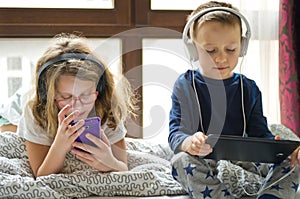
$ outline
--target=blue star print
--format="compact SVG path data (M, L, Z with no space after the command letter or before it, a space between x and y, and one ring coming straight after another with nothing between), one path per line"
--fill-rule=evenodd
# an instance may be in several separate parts
M188 194L191 196L193 196L193 191L189 189L191 188L188 187Z
M294 192L297 192L299 185L300 184L296 183L292 182L293 184L292 188L296 191Z
M261 165L261 163L257 162L255 164L256 167L260 167Z
M175 180L177 180L178 174L177 169L176 168L172 166L172 175Z
M193 169L197 168L190 165L192 164L189 164L188 166L184 168L186 171L187 176L189 174L191 174L193 177Z
M274 164L270 166L269 167L270 171L271 169L274 170L278 165L279 164Z
M283 167L282 166L283 171L281 172L284 174L288 173L291 169L290 167L285 167L287 168Z
M208 188L207 185L205 189L205 190L201 192L203 194L203 198L205 199L206 197L210 197L211 199L211 195L210 194L213 190Z
M210 171L209 170L206 176L206 178L207 180L210 176L213 180L214 177L213 174L212 176Z
M226 196L230 196L230 191L229 193L228 189L223 189L222 192L224 192L224 198Z
M281 189L284 189L282 188L278 185L275 185L270 188L273 189L274 189L278 191Z

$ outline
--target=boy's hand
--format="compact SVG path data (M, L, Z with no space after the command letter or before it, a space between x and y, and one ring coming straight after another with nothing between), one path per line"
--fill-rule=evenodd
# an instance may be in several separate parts
M299 166L300 164L300 146L291 154L290 158L291 156L290 166L292 167L296 166L295 165L296 160ZM281 140L281 137L277 135L274 139L277 140Z
M188 137L183 141L181 149L184 151L185 151L192 155L205 156L211 153L212 151L212 149L210 145L204 142L207 138L207 136L201 132L197 132L193 135Z
M276 135L274 139L277 140L281 140L281 137L278 135Z
M290 166L292 167L296 166L295 165L296 160L299 166L300 164L300 145L291 155L291 157Z

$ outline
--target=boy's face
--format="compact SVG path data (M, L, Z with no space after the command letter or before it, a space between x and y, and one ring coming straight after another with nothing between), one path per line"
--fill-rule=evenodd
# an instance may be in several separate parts
M217 22L205 22L197 27L194 42L196 44L199 56L200 68L203 75L210 78L219 79L225 79L233 76L233 71L237 65L241 46L241 33L239 24L234 25Z

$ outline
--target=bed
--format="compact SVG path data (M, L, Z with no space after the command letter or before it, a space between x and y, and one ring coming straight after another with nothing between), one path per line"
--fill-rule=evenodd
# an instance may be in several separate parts
M0 134L0 197L23 198L82 198L92 196L143 196L182 195L186 193L177 182L172 178L169 160L172 156L172 153L168 147L160 144L152 145L141 139L136 139L126 138L129 171L123 172L102 173L95 170L84 163L78 160L70 152L67 156L62 174L54 174L37 178L36 180L33 178L25 148L25 140L10 132L5 132Z
M25 148L25 140L10 132L0 133L0 198L90 198L90 199L111 197L118 198L138 198L145 197L149 198L161 196L157 198L170 198L185 199L189 198L185 191L181 187L173 178L171 172L170 160L173 154L167 145L150 143L142 139L125 138L128 151L128 161L129 171L123 172L102 173L97 171L78 160L69 152L62 173L39 177L36 179L33 178ZM285 139L299 140L299 138L288 129L281 125L271 125L270 128L275 135L280 135Z

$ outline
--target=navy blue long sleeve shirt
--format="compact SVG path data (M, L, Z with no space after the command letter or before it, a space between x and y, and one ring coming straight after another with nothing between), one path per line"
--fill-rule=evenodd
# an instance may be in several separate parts
M172 101L172 106L170 111L169 132L168 142L172 150L176 153L180 152L179 147L185 138L199 131L209 134L216 134L242 136L244 131L244 123L242 107L242 96L240 74L235 73L232 77L222 80L217 80L203 77L198 70L188 70L187 72L179 76L174 85L173 92L171 97ZM246 123L246 135L250 137L275 138L268 128L267 121L263 114L262 105L261 93L255 82L242 75L244 107ZM200 117L196 95L196 93L193 88L193 71L197 96L198 100L199 98L202 120ZM204 128L201 127L201 119Z

